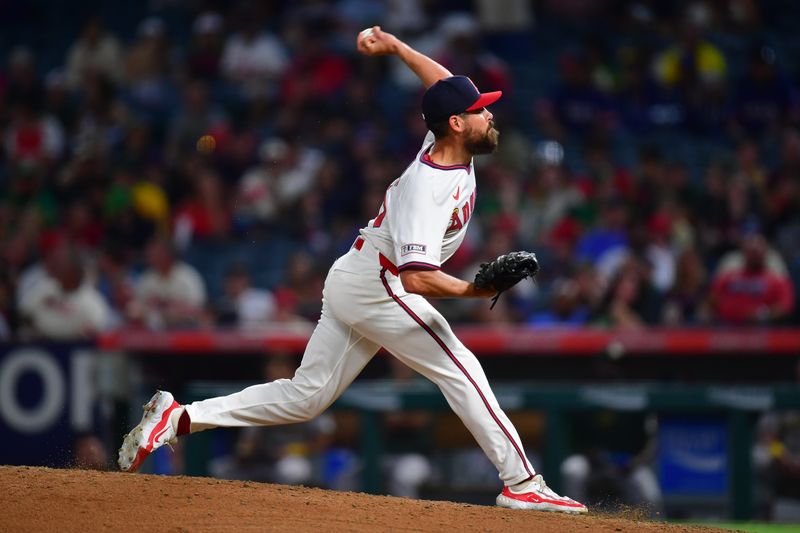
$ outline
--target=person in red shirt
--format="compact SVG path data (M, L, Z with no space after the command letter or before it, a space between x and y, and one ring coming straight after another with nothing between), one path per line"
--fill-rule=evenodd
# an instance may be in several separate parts
M712 308L720 321L730 323L778 323L791 314L794 307L794 287L789 277L767 267L768 244L762 235L755 234L744 237L741 249L744 261L741 265L718 273L712 283L710 294Z

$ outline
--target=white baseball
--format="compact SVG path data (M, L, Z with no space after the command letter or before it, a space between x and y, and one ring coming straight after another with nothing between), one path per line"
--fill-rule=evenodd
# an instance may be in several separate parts
M362 38L366 38L370 36L374 33L372 28L369 28L362 30L360 33L362 37Z

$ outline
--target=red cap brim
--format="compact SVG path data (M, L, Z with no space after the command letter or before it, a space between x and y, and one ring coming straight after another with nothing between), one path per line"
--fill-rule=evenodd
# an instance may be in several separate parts
M480 109L488 106L496 102L502 95L502 91L494 91L492 92L482 93L477 101L465 110L468 111L472 111Z

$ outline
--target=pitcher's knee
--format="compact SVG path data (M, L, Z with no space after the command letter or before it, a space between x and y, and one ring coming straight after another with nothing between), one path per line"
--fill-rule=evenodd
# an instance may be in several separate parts
M293 378L291 382L291 395L294 399L291 402L292 407L288 409L291 413L294 421L299 422L304 422L313 419L323 412L329 404L326 400L326 394L322 387L314 386L306 382L300 381L296 382Z

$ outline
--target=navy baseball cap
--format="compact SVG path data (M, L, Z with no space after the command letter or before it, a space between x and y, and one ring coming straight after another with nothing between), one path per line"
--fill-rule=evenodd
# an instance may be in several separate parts
M424 94L422 104L423 119L429 125L458 114L483 108L497 101L502 96L502 91L497 91L485 93L481 93L470 79L465 76L453 76L439 80L429 87Z

